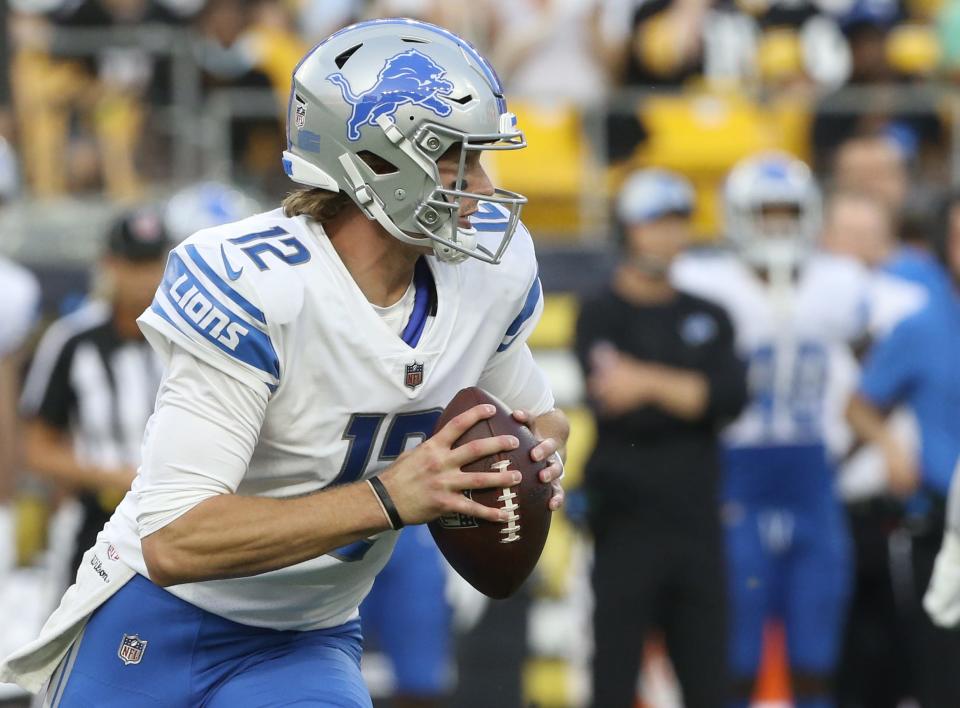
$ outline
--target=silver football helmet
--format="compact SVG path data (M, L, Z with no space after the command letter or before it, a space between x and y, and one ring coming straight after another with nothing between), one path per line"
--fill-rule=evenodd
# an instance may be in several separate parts
M752 157L738 163L729 174L724 187L724 206L727 236L738 249L745 260L755 267L766 269L792 268L805 258L814 245L821 225L821 196L814 177L806 163L784 153L771 152Z
M288 147L283 156L284 169L294 182L328 190L345 192L369 218L377 221L391 236L411 245L432 245L437 257L454 263L471 256L490 263L499 263L518 224L525 196L498 188L492 196L464 191L467 155L474 151L520 149L527 144L513 114L507 112L502 85L489 63L469 43L439 27L405 18L361 22L335 33L312 50L294 70L287 120ZM500 244L491 249L478 243L475 229L458 227L462 199L477 199L502 205L509 214ZM459 149L459 173L453 185L441 185L436 160L455 144Z

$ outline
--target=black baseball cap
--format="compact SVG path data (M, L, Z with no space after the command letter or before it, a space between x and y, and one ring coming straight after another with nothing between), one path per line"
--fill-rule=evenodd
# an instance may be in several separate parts
M149 261L163 258L172 246L160 212L151 208L143 208L124 213L114 221L109 231L106 250L108 254L130 261Z

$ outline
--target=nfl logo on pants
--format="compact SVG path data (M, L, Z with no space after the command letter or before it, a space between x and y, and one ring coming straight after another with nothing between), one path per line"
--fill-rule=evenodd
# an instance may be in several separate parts
M424 365L422 363L414 362L415 363L405 365L405 377L404 381L406 386L413 389L422 384L423 378Z
M137 634L131 635L124 634L118 652L118 657L123 661L124 665L139 664L142 659L144 653L148 642L139 638Z

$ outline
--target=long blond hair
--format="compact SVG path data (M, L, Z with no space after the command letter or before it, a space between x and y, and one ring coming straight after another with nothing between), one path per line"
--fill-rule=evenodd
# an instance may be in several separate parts
M302 188L292 192L283 199L282 204L285 216L290 217L304 215L322 224L333 219L347 206L352 203L348 195L342 192L333 192L317 188Z
M302 214L322 224L335 218L344 208L353 203L350 197L344 192L334 192L317 188L305 187L292 192L285 197L282 203L285 216L292 217ZM390 174L397 171L397 167L385 159L365 149L356 155L377 175Z

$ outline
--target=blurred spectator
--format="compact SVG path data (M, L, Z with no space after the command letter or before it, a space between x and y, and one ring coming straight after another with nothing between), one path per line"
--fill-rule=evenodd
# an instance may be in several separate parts
M105 292L103 301L94 300L53 324L41 340L25 385L21 405L26 420L25 443L26 466L35 473L61 485L76 494L83 513L69 569L71 579L83 555L130 486L140 460L140 446L146 422L152 411L163 367L140 332L135 320L149 305L162 275L168 243L159 215L146 209L122 216L112 227L101 264Z
M495 5L498 0L473 0L469 2L446 2L442 0L370 0L363 15L365 19L388 18L411 18L435 24L453 32L474 44L488 54L498 28Z
M695 75L702 72L703 48L703 25L711 0L651 0L647 2L636 3L631 22L632 30L628 45L623 84L628 87L674 86Z
M848 84L861 90L859 94L830 93L819 101L812 129L812 140L819 163L824 164L837 146L855 134L867 131L884 131L898 142L907 156L923 156L926 150L935 150L944 135L935 94L916 83L918 76L905 66L891 66L891 58L897 58L897 52L891 51L890 30L900 16L900 7L893 1L871 2L867 0L857 0L840 20L851 51L851 73Z
M832 680L839 657L851 574L849 544L843 513L834 492L834 460L830 453L831 420L827 386L839 361L850 356L850 344L863 336L868 275L856 262L814 251L821 217L819 191L806 165L778 152L747 159L733 168L725 188L726 232L738 255L719 253L683 259L675 271L676 282L727 307L734 322L739 352L749 360L750 397L747 409L726 432L724 507L732 605L731 663L735 681L734 706L748 706L760 667L764 628L770 616L779 616L784 623L794 705L798 708L831 706Z
M496 18L495 41L491 50L493 62L503 79L508 94L516 98L575 104L581 107L598 106L605 98L608 86L607 66L609 53L600 24L603 5L597 0L492 0L492 10Z
M895 249L894 214L888 203L864 192L838 190L831 195L827 203L821 245L826 251L854 258L870 268L877 268L889 260Z
M5 259L0 258L0 290L4 294L0 301L0 585L16 560L14 512L11 505L15 488L16 473L19 468L20 439L15 404L19 387L19 356L22 343L38 314L39 302L39 290L36 280L28 271Z
M907 500L907 526L911 535L912 584L910 589L911 625L910 651L916 684L916 697L924 708L960 705L960 633L936 627L921 608L921 599L928 586L944 531L946 498L960 450L960 434L955 423L960 415L960 382L955 375L955 363L960 355L960 339L957 335L960 312L956 295L932 296L922 310L901 322L889 336L876 344L867 358L858 391L851 399L847 411L849 422L861 438L878 446L882 452L892 492ZM955 283L960 277L960 199L953 197L945 206L943 224L937 242L937 253ZM919 460L909 454L891 430L886 415L897 405L907 405L916 416L921 440Z
M850 137L839 146L834 156L832 181L835 189L860 193L879 200L889 209L897 229L895 243L882 266L884 272L907 281L919 284L929 291L941 292L948 287L943 268L929 250L929 237L931 230L930 214L933 209L928 196L922 189L911 189L907 157L900 145L883 131L872 131ZM867 242L875 242L876 236L854 245L851 238L838 235L860 252ZM871 258L870 265L877 265ZM863 253L851 254L863 257Z
M300 34L308 45L313 45L331 35L338 30L360 19L364 3L363 0L301 0L296 3L297 11L297 24Z
M153 54L137 40L136 32L159 23L173 25L180 20L168 7L152 0L82 0L78 2L39 3L39 10L24 1L10 20L16 53L12 70L20 140L25 147L27 171L35 191L42 195L60 195L66 190L88 190L102 186L112 198L129 201L139 198L144 188L144 165L154 166L144 159L144 128L150 118L147 102L168 99L169 65L162 54ZM75 30L103 30L102 42L91 48L89 35L78 43Z
M942 4L942 8L937 19L938 38L942 52L942 67L948 78L955 82L960 78L960 3L953 1L947 1Z
M39 312L39 287L33 275L25 269L0 256L0 291L3 295L0 301L0 583L13 564L15 557L15 539L14 516L11 506L20 462L20 440L15 404L19 391L21 346ZM15 155L6 141L0 135L0 205L6 204L17 195L18 187Z
M918 192L907 199L900 222L899 239L896 248L882 268L884 272L892 276L917 285L924 289L930 297L940 298L951 297L952 287L949 276L931 247L931 234L935 234L938 228L936 221L936 198L931 195Z
M734 333L722 309L672 287L669 276L672 262L690 242L693 193L688 183L670 173L649 171L636 173L625 183L618 204L618 218L625 232L621 263L608 290L583 306L577 326L576 351L588 383L588 392L597 415L598 439L586 470L589 524L596 543L592 581L595 595L594 626L593 705L599 708L633 707L644 640L661 629L688 708L718 707L726 704L726 616L722 537L718 508L719 462L719 426L739 414L746 397L745 369L734 350Z
M903 575L901 558L889 550L894 544L901 515L899 505L888 496L885 465L878 449L851 443L848 429L838 409L838 419L831 427L844 433L841 452L845 455L840 467L837 485L846 507L854 548L855 580L845 632L844 650L837 678L837 697L840 708L895 708L912 694L905 614L895 589ZM893 213L887 202L864 191L836 190L829 199L821 244L825 250L855 258L873 271L870 306L871 335L884 336L897 322L925 303L925 290L879 270L896 248ZM840 372L831 377L831 398L842 408L856 385L857 367L851 360L849 377ZM909 416L899 415L896 434L905 441L912 439Z
M283 176L276 167L276 146L282 141L283 127L279 118L286 109L290 77L298 61L307 51L307 47L294 31L294 19L287 6L278 0L209 0L195 21L193 51L199 65L204 99L209 98L221 89L273 89L277 102L277 113L260 115L242 110L247 102L244 95L230 102L237 114L221 130L229 130L231 160L253 177L262 181Z
M907 196L909 183L907 157L901 147L886 134L874 131L851 136L838 145L833 158L832 186L836 189L862 192L883 201L895 218L899 218Z

